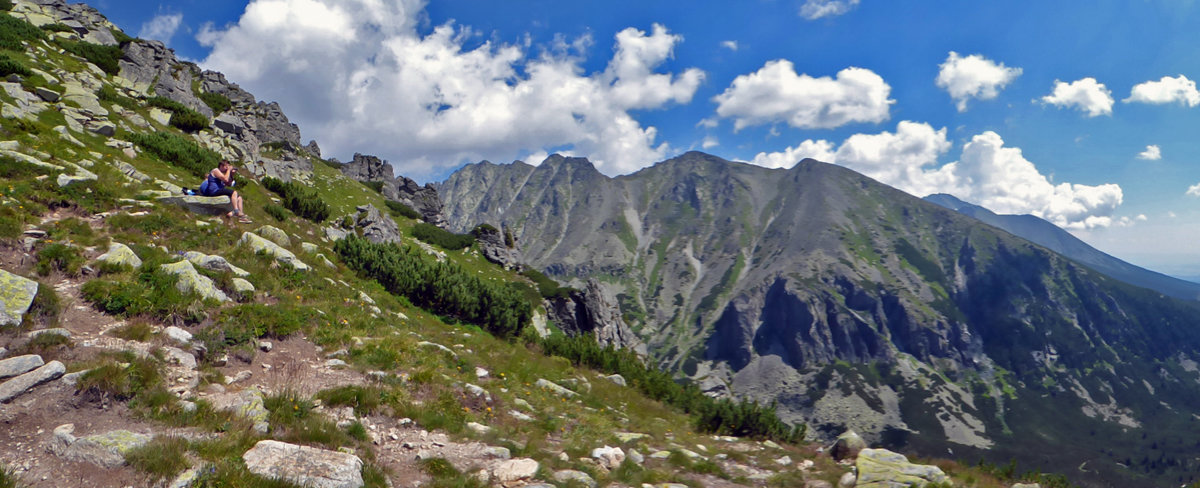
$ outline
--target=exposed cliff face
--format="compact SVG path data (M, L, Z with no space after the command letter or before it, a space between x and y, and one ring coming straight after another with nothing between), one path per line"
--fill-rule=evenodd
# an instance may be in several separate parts
M1166 365L1193 361L1200 343L1198 308L1125 285L1031 243L880 184L844 168L807 160L788 170L753 167L698 153L689 153L630 175L607 179L582 159L551 157L539 166L482 164L465 167L441 185L453 228L463 227L469 214L511 227L523 245L527 263L561 280L577 283L602 276L615 290L623 312L660 364L702 381L706 389L779 402L782 413L834 435L847 425L885 443L942 452L949 441L958 449L990 449L991 456L1025 458L1044 435L1076 436L1094 429L1137 440L1125 432L1131 424L1145 428L1173 414L1171 422L1187 422L1192 385L1200 375ZM1058 458L1063 464L1101 454L1093 451ZM1156 398L1148 401L1143 381L1154 386ZM1167 369L1175 380L1162 382ZM907 434L921 431L920 442Z
M474 228L472 232L483 256L489 261L507 269L520 271L523 267L521 251L516 242L506 238L503 231L489 225L484 225Z
M599 344L620 349L630 349L643 356L647 355L645 346L626 324L620 315L620 310L614 296L604 288L600 282L589 278L583 290L572 291L567 297L557 297L546 300L547 317L570 336L593 335Z
M362 182L382 182L381 192L387 199L402 203L417 211L426 222L445 228L447 224L443 214L443 205L435 187L429 183L422 187L413 180L404 176L394 177L393 165L375 156L365 155L356 153L351 161L342 165L341 170L345 175Z

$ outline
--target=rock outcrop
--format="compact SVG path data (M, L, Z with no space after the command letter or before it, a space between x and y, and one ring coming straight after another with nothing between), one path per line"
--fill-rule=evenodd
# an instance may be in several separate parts
M240 243L247 245L256 253L262 253L272 257L277 261L294 269L301 271L306 271L312 268L297 258L294 253L256 234L249 232L244 232L240 240Z
M115 468L125 464L124 455L131 450L145 444L151 440L151 436L124 430L116 430L84 437L76 438L73 434L75 428L74 424L65 424L54 429L53 436L50 442L49 450L60 457L73 461L90 463L105 468Z
M448 224L443 214L443 204L436 189L432 184L420 185L413 180L403 176L395 177L392 165L386 161L374 156L356 153L351 161L340 166L342 173L351 178L363 182L376 182L381 184L381 192L387 199L405 204L422 215L423 220L439 227L446 228Z
M908 486L923 486L927 484L943 483L949 481L949 477L937 466L913 464L903 455L884 449L863 449L858 456L856 464L858 472L855 488L890 488Z
M360 229L364 238L373 243L401 243L402 236L396 223L388 216L383 214L371 204L357 207L358 212L356 219L355 226Z
M486 259L507 269L520 271L523 267L521 251L511 233L507 234L492 226L487 224L478 226L472 231L483 255Z
M95 9L83 3L68 4L65 0L37 0L33 2L15 2L10 14L38 26L59 23L72 29L71 34L87 42L104 45L117 45L117 41L111 32L118 27L109 21Z
M347 453L291 444L270 440L264 440L259 442L242 456L249 471L263 477L286 480L298 485L316 488L360 488L364 483L361 475L362 461L357 456Z
M646 355L646 347L623 320L615 298L597 279L589 279L583 290L573 290L565 297L548 298L545 303L550 320L569 335L575 336L584 334L593 335L600 345L634 350L640 355Z
M118 242L114 242L110 244L107 252L96 258L98 262L120 267L126 267L134 269L141 267L143 261L129 247L124 244Z

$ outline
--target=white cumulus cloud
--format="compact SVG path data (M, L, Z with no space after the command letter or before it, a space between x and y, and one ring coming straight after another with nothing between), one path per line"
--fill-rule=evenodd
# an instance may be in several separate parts
M416 30L426 3L420 0L252 0L236 23L222 29L204 28L196 38L213 49L201 65L221 72L261 98L277 100L308 137L317 139L327 155L345 159L355 152L375 154L390 160L400 174L419 177L435 176L465 161L525 157L535 164L546 151L587 155L606 174L629 172L664 158L671 148L657 141L657 129L642 125L629 111L690 102L705 73L695 68L668 74L657 69L669 59L682 37L657 24L647 32L630 27L615 34L614 52L604 71L586 72L582 53L592 40L586 37L570 42L561 38L547 48L480 40L469 27L444 24L423 35Z
M1112 215L1123 200L1122 188L1115 184L1089 185L1066 183L1054 183L1023 156L1020 148L1008 147L997 133L989 131L976 135L964 146L958 161L939 165L938 159L953 147L946 137L946 128L936 129L926 123L900 121L895 132L852 135L834 150L832 142L809 140L780 152L758 154L751 163L769 167L789 167L806 156L848 167L882 182L918 196L934 193L948 193L1003 214L1032 214L1069 229L1084 229L1116 225L1126 222ZM1200 183L1193 188L1200 197Z
M718 139L712 136L706 136L701 143L701 147L706 150L710 149L713 147L719 146L720 144Z
M859 4L861 0L806 0L800 9L800 15L809 20L815 20L824 17L838 16L847 13Z
M1137 157L1138 159L1155 161L1156 160L1160 160L1162 156L1160 147L1157 145L1148 145L1145 150L1138 154Z
M1023 69L1006 67L1003 63L997 63L978 54L974 54L964 57L951 50L946 61L939 66L939 73L936 79L936 85L946 90L955 102L959 112L966 112L968 99L988 100L996 98L1004 87L1021 75Z
M1200 183L1196 184L1188 187L1185 193L1186 195L1200 197Z
M1052 94L1043 97L1041 101L1046 104L1050 104L1062 108L1075 108L1086 113L1088 117L1095 117L1101 115L1111 115L1114 101L1109 90L1094 78L1088 77L1069 83L1056 80Z
M726 40L721 42L721 46L735 52L739 50L739 45L737 41L733 40Z
M183 14L160 14L143 23L137 35L138 38L158 40L167 43L174 36L182 22Z
M815 78L805 74L797 74L791 61L781 59L768 62L756 72L738 76L725 91L712 99L718 103L717 114L723 118L734 118L736 131L749 126L779 122L785 122L794 127L807 129L834 128L856 122L878 123L888 119L890 107L896 101L889 98L891 88L879 75L868 69L852 67L839 71L835 78L825 77Z
M1200 104L1200 91L1197 90L1196 83L1182 74L1174 78L1164 76L1158 81L1149 81L1135 85L1132 89L1129 97L1122 102L1135 102L1153 104L1159 104L1178 103L1192 108Z

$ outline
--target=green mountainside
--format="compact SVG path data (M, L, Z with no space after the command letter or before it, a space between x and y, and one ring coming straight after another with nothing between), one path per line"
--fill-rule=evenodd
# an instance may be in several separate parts
M990 465L972 466L938 459L931 465L895 464L901 457L885 450L839 449L837 463L820 444L805 442L806 424L782 422L769 404L713 399L627 351L601 349L591 336L568 337L548 323L544 295L564 291L542 276L492 264L476 236L502 233L452 234L419 220L439 211L429 189L408 204L386 199L415 184L365 184L346 175L346 166L324 160L315 142L305 143L277 104L261 102L222 75L179 60L161 43L130 38L89 6L52 0L0 1L0 319L0 486L191 486L195 487L386 486L620 486L640 487L831 486L841 480L861 486L900 478L983 488L1005 487L1019 479L1063 481ZM227 218L229 198L185 195L222 158L241 168L236 187L253 224ZM610 243L615 251L646 245L640 224L623 226ZM608 184L590 165L580 163L576 183ZM551 226L555 214L529 214Z
M1200 376L1195 357L1200 341L1200 306L1117 281L1039 246L955 212L911 196L840 167L805 159L790 169L768 169L692 152L624 177L604 178L584 159L552 156L536 167L521 163L467 165L439 186L451 227L488 223L512 229L529 265L570 284L590 277L605 282L619 298L624 317L649 345L650 354L661 366L693 379L708 393L775 402L786 420L806 423L829 438L848 426L882 444L925 454L981 458L1066 474L1096 486L1154 486L1195 481L1200 449L1184 432L1196 421Z

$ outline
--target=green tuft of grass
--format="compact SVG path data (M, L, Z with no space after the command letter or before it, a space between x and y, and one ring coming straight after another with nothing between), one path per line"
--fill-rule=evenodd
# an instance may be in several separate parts
M161 385L162 380L156 359L152 357L140 357L130 352L117 355L112 359L82 375L76 385L77 392L93 394L122 401L132 399L136 394L154 389Z
M15 470L13 470L5 466L0 465L0 488L22 488L27 486L17 475ZM9 8L11 8L11 4L9 4Z
M20 62L10 57L6 54L0 54L0 76L6 77L12 74L16 74L25 77L29 77L33 76L33 72L30 69Z
M63 49L73 54L83 58L99 67L105 72L111 75L117 75L120 70L118 62L123 55L120 46L107 46L81 41L60 41L58 43Z
M226 96L216 93L204 92L199 94L199 98L208 106L213 110L214 116L218 115L232 107L232 103Z
M240 458L233 457L204 467L196 479L190 486L194 488L228 488L232 487L243 488L302 488L297 485L281 479L260 477L249 472Z
M39 250L35 269L39 276L46 276L55 271L61 271L70 276L74 277L79 276L84 262L83 254L78 248L60 243L53 243Z
M279 222L284 222L288 220L290 213L284 207L271 203L269 203L263 206L263 211Z
M142 320L134 320L124 325L112 330L109 334L122 339L143 342L147 342L153 335L154 331L153 327L147 322Z
M325 404L333 406L349 406L354 408L355 413L361 416L376 413L387 400L389 393L377 387L353 385L348 385L330 389L324 390L316 394L316 398L320 399Z
M43 25L39 28L47 32L69 32L71 33L76 32L72 28L64 24L60 23L52 23Z
M61 314L62 305L56 289L51 286L39 282L38 289L30 308L23 320L24 325L40 324L44 327L51 327L56 325Z
M188 440L178 437L156 436L144 445L133 448L124 455L126 462L135 469L149 475L152 480L157 481L171 479L188 468L190 464L185 455L188 447Z

